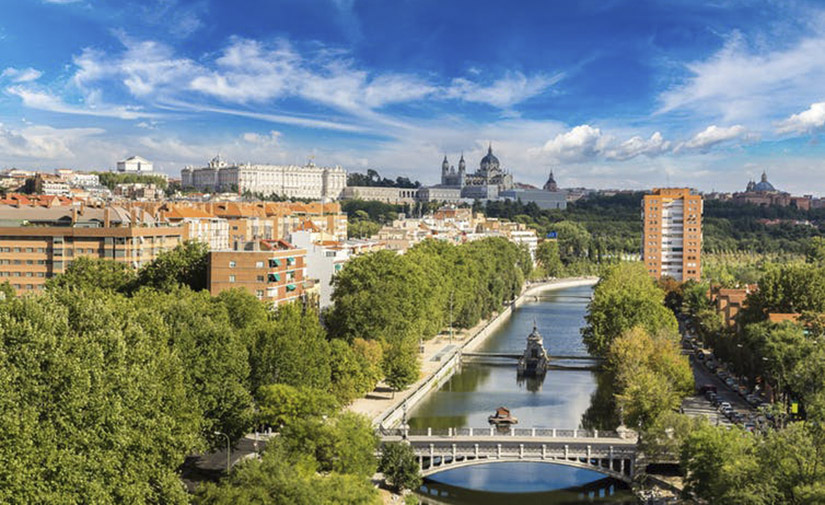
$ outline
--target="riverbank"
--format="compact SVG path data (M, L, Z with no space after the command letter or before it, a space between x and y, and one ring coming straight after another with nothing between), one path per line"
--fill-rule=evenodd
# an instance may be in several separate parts
M421 400L448 380L460 363L460 352L473 350L481 344L509 318L513 310L541 292L595 284L599 279L595 277L558 279L526 285L519 296L512 304L490 318L467 330L455 331L452 337L443 333L424 343L424 351L418 356L421 360L421 375L418 381L405 390L393 393L388 386L381 384L372 392L348 405L348 410L362 414L372 418L374 424L389 427L395 425L404 417L405 412L410 410Z

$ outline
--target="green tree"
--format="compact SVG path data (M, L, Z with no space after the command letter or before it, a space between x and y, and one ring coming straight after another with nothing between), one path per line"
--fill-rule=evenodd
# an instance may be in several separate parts
M591 235L585 227L578 223L571 221L563 221L553 224L551 229L557 233L557 241L561 260L567 264L585 257L591 244Z
M324 391L309 387L301 386L296 387L285 384L273 384L260 387L258 391L258 420L262 424L278 428L293 425L301 420L331 415L339 405L338 401L335 396Z
M648 333L655 334L663 330L675 333L677 329L676 320L673 313L664 306L664 293L649 276L642 263L621 263L609 267L595 288L593 298L588 307L588 312L586 316L587 326L582 329L583 339L590 352L597 355L604 355L613 340L624 332L637 326L644 328Z
M185 285L196 291L206 289L208 262L208 245L202 242L194 241L187 241L168 251L162 252L153 260L141 268L138 272L137 285L146 286L162 291L168 291L179 285Z
M304 385L328 391L330 384L330 351L324 330L319 321L318 314L312 310L305 310L300 303L291 303L278 308L269 323L254 328L250 340L252 346L249 352L251 367L250 385L253 392L263 385L281 383L297 386Z
M215 431L222 431L237 440L246 433L252 422L252 398L246 385L249 378L249 360L246 346L232 326L226 307L205 291L195 292L185 287L178 287L169 292L160 292L148 289L140 290L133 298L136 304L153 308L153 317L160 317L164 324L169 345L184 362L184 377L187 394L187 401L196 407L203 417L202 433L205 440L212 442L216 447L221 444L211 435Z
M76 292L55 288L49 292L0 304L0 437L0 502L11 504L84 503L184 504L189 502L176 472L185 454L196 446L199 424L197 413L186 398L183 361L166 344L162 324L145 307L119 295L97 291L86 291L81 298Z
M420 373L420 365L417 356L415 347L411 345L402 343L398 345L392 345L385 351L383 365L385 377L385 381L395 390L401 391L418 380Z
M536 256L537 261L545 276L554 277L559 277L563 275L563 265L561 261L558 242L556 240L548 239L540 243L537 249Z
M78 257L68 266L64 272L48 280L46 284L47 289L62 287L81 289L97 288L125 293L131 289L136 279L135 271L129 264L108 259L102 259L83 257Z
M806 262L820 266L825 265L825 238L819 236L817 237L812 237L808 243L806 253Z
M761 470L756 453L756 442L754 437L736 428L731 430L719 429L705 424L688 436L681 450L681 465L686 470L685 485L685 493L691 493L716 505L767 505L774 502L770 486L761 475Z
M380 498L369 480L361 476L334 472L324 475L318 473L318 463L311 456L291 453L279 439L273 439L260 460L248 460L235 469L229 477L216 484L208 483L200 487L195 502L199 505L232 505L252 503L267 504L314 505L380 505Z
M382 454L379 464L379 470L383 473L386 480L398 491L405 489L416 490L421 484L421 478L416 455L410 445L402 442L384 443L381 450Z

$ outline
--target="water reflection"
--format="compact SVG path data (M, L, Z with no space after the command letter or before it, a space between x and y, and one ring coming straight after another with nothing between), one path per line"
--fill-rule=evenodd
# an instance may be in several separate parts
M627 485L614 479L606 478L593 471L552 464L514 462L483 465L444 471L426 480L418 492L422 503L432 505L462 505L467 504L482 505L512 502L516 493L518 505L549 504L554 505L592 503L627 504L635 503Z

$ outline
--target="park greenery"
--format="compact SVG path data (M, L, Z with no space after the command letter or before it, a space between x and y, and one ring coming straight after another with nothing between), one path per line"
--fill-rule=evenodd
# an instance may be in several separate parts
M419 379L418 342L436 334L449 324L467 329L497 311L518 294L533 265L526 250L498 237L455 246L437 241L424 241L402 256L386 251L366 254L352 260L336 278L335 308L323 316L298 302L272 309L244 290L229 290L212 297L204 288L207 251L203 244L185 242L135 271L111 260L75 258L64 273L49 280L43 293L17 298L5 283L0 298L0 429L4 442L0 447L0 503L186 503L189 499L177 473L186 456L220 447L222 433L235 442L253 429L270 429L282 435L269 444L261 459L240 464L223 482L203 487L196 502L210 504L257 501L280 503L374 503L378 496L367 479L377 470L376 439L368 419L341 411L341 407L374 388L381 379L398 390ZM415 485L417 477L402 458L388 470L392 484L400 489Z
M365 174L354 172L350 172L347 177L347 185L356 187L361 186L384 187L409 188L412 189L420 187L421 183L417 181L413 182L408 177L399 176L394 180L386 178L382 178L376 170L372 169L368 169Z
M621 414L622 421L628 426L645 430L657 425L661 417L678 409L683 398L693 392L693 377L687 358L681 355L675 315L665 305L665 293L648 274L641 263L620 263L607 268L596 287L586 315L587 325L582 329L583 339L591 354L605 358L607 365L607 373L615 395L612 402Z
M153 184L160 189L165 190L168 184L167 179L159 175L140 174L117 172L94 172L98 176L101 185L113 191L118 184L136 183L149 184Z
M432 337L449 325L459 328L470 328L502 308L502 304L516 298L532 268L532 261L527 250L501 238L489 238L456 246L442 241L428 240L416 245L402 256L387 250L353 258L334 279L333 308L325 316L331 337L354 343L357 338L381 343L383 351L383 375L390 386L400 390L418 379L419 373L417 351L420 341Z
M340 406L373 387L380 377L381 348L358 337L351 341L329 340L316 312L297 303L270 310L253 295L236 289L213 297L203 289L206 248L199 244L184 243L135 272L111 260L76 258L64 273L50 280L42 294L15 298L4 287L0 307L0 380L5 393L0 398L0 457L5 463L0 471L0 503L189 503L177 471L187 455L222 446L218 431L235 442L255 427L271 427L282 432L291 430L290 447L271 446L273 454L283 451L289 456L265 456L263 464L284 465L279 493L298 496L307 486L307 503L343 503L334 497L352 495L352 503L366 503L375 496L367 477L376 467L374 438L368 421L351 414L337 414ZM319 470L331 476L316 482Z

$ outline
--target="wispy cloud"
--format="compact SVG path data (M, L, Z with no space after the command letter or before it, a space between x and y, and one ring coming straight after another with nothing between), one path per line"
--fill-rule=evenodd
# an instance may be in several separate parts
M527 76L520 72L512 72L486 86L482 84L463 78L454 79L451 84L445 91L447 97L472 102L484 103L501 108L506 109L544 92L564 78L565 73L559 73L551 76L542 74Z
M135 107L109 105L97 102L93 95L88 95L85 107L79 107L65 103L61 98L47 92L31 89L21 85L6 87L7 92L20 98L25 106L35 109L66 114L116 118L121 119L135 119L156 117L156 114L147 113Z
M12 67L8 67L0 73L0 80L7 79L14 83L21 83L34 81L40 78L43 74L38 70L30 67L23 69L19 69Z
M21 129L12 129L0 124L0 150L4 160L26 159L39 160L59 160L75 158L75 154L71 144L79 142L91 136L102 134L105 130L94 128L82 128L60 129L44 126L31 126Z
M683 82L661 93L659 114L679 110L689 110L704 115L715 115L726 121L753 120L768 116L794 103L811 103L817 94L821 97L822 85L825 80L825 28L820 27L817 31L788 46L776 49L752 48L745 36L737 32L731 35L723 48L708 58L687 64L685 68L689 75Z

